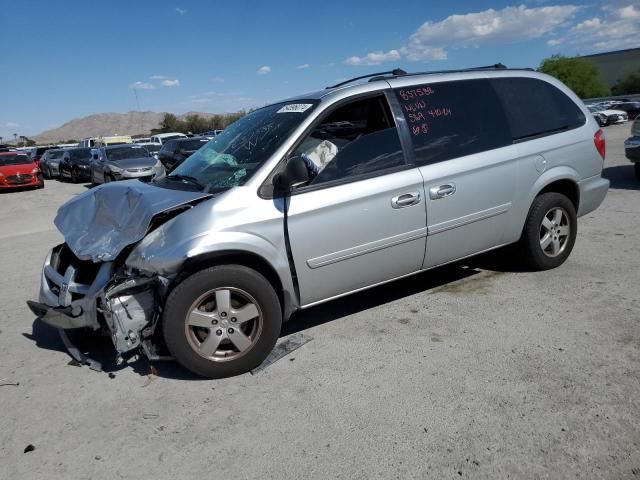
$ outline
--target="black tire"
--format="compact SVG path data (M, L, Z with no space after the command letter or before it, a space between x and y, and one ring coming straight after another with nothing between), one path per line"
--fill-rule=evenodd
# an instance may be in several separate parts
M640 162L636 162L635 164L634 162L634 167L635 175L637 180L640 180Z
M78 172L76 169L72 169L71 172L71 179L72 183L76 184L79 183L79 177Z
M171 292L165 304L162 321L163 334L167 347L179 364L197 375L208 378L223 378L243 374L260 365L273 349L279 336L282 323L281 306L277 295L270 283L259 272L240 265L222 265L200 271L186 278ZM187 319L195 302L213 289L226 287L246 292L253 298L261 314L261 327L251 346L239 358L223 361L215 361L199 355L187 336ZM213 326L208 335L214 335Z
M524 263L533 270L545 270L558 267L568 258L574 246L577 234L577 217L574 205L566 196L555 192L549 192L536 197L530 208L519 246ZM541 242L542 224L545 217L553 209L560 209L566 213L566 218L569 231L560 253L553 257L544 252Z
M45 179L50 179L51 177L50 172L49 172L47 167L45 165L41 170L43 175Z

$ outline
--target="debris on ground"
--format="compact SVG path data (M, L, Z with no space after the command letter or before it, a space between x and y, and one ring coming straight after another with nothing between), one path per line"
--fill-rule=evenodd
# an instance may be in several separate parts
M158 418L160 416L157 414L150 413L146 413L144 414L143 415L143 419L145 419L145 420Z
M4 380L0 380L0 386L19 386L20 384L20 382L16 381Z
M148 374L147 374L145 382L142 386L143 388L148 386L154 381L158 378L158 373L156 368L152 365L150 365L150 369Z
M295 333L282 342L276 345L272 351L262 364L255 368L249 372L253 375L265 369L269 366L313 339L313 337L305 335L301 333Z
M109 371L108 376L111 379L115 379L116 377L115 373L111 372L110 373Z
M35 450L35 446L31 444L30 444L25 447L24 452L25 453L31 452Z

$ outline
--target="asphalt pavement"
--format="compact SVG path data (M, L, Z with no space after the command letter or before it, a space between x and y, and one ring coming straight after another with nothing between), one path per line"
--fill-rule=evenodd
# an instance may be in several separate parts
M41 265L47 250L62 240L52 222L59 205L88 187L49 180L44 190L0 193L0 479L26 479L203 478L349 479L468 478L640 478L640 184L624 156L622 143L629 133L629 124L606 128L607 154L605 174L613 184L601 208L580 219L576 247L567 262L556 270L532 273L520 270L499 251L328 303L301 313L286 326L281 341L298 331L314 339L257 374L215 381L196 379L172 362L150 365L146 361L115 367L108 343L97 341L89 347L106 362L108 372L100 373L72 365L55 330L36 319L24 302L37 296Z

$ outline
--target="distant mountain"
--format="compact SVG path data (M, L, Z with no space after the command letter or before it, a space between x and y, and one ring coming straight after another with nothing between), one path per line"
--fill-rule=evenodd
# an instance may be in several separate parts
M108 136L117 134L124 135L149 134L151 129L158 128L165 114L164 112L143 112L132 111L125 113L99 113L71 120L60 127L48 130L32 137L39 144L64 141L70 139L81 139L96 136ZM190 114L197 114L204 117L209 117L214 114L199 112L189 112L183 115L178 115L178 119Z

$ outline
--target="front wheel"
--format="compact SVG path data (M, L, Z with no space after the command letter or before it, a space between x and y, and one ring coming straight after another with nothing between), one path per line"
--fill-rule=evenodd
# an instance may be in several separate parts
M168 297L163 315L163 329L165 341L170 352L181 365L196 374L207 378L221 378L242 374L260 365L273 349L280 333L282 316L279 299L271 284L257 271L238 265L224 265L206 269L192 275L181 282Z
M71 174L71 179L74 184L80 183L79 182L79 175L77 169L72 169Z
M577 217L574 205L567 197L559 193L552 192L541 195L536 198L531 206L520 242L520 246L523 254L524 260L529 267L535 270L546 270L560 266L569 256L575 243L577 232Z
M636 162L635 164L634 162L634 167L636 179L640 180L640 162Z

